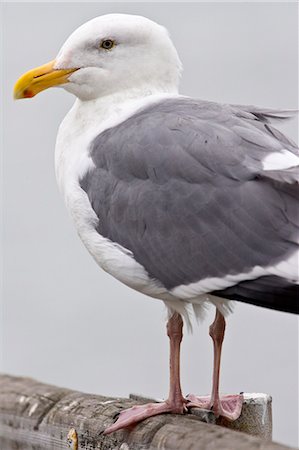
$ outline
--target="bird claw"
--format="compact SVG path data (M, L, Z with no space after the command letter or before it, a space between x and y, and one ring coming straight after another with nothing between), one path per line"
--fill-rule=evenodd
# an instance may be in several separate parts
M189 408L196 407L213 411L217 419L220 415L230 421L235 421L240 417L244 398L242 394L230 395L221 396L219 401L212 401L211 396L205 396L199 397L193 394L189 394L187 397L188 402L187 407Z

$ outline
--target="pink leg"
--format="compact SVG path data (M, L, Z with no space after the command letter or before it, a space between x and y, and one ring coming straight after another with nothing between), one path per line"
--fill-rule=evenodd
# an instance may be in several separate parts
M170 389L168 398L165 402L142 405L135 406L121 412L116 422L105 430L104 434L108 434L118 430L135 424L149 417L163 413L169 413L182 414L187 411L186 404L187 402L182 395L180 381L180 346L182 339L183 320L178 313L174 313L167 323L167 331L170 341Z
M196 406L201 408L214 410L213 411L216 417L222 416L232 421L237 419L240 416L243 402L243 397L241 394L237 395L227 395L220 398L219 391L220 368L222 344L224 339L225 327L225 320L223 315L217 310L214 322L211 325L209 329L209 333L213 340L214 352L214 359L213 380L212 395L209 397L198 397L192 394L187 397L190 402L187 407L192 407Z

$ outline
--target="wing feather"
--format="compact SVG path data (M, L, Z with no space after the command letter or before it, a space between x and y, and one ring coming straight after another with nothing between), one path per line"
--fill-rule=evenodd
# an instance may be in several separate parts
M264 121L280 115L272 111L224 105L182 98L173 100L166 100L146 108L119 125L103 132L91 144L90 153L96 168L87 173L81 181L82 188L86 191L99 220L97 231L102 235L130 250L136 259L147 271L150 276L160 281L169 290L210 278L223 278L252 270L256 266L266 267L275 266L298 250L298 220L294 218L294 210L297 206L298 184L289 184L285 187L284 172L274 171L283 174L278 178L271 173L265 174L262 161L269 153L287 150L296 152L293 143Z

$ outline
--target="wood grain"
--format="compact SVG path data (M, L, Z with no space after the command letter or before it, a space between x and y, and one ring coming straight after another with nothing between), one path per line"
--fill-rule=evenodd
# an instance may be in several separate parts
M107 436L103 436L104 429L114 421L116 416L121 410L138 403L137 399L118 399L97 395L87 394L44 384L28 378L15 377L7 375L0 375L0 450L45 450L49 449L98 450L152 450L156 449L171 450L214 450L218 449L225 450L285 450L290 448L243 433L230 430L225 427L203 422L211 422L215 421L212 414L206 414L201 417L193 414L179 415L171 415L165 414L148 419L138 425L131 430L123 430ZM77 436L78 444L69 436Z

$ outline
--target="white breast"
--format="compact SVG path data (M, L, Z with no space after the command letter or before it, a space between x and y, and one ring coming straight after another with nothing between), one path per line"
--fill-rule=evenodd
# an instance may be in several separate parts
M141 108L165 97L160 95L136 101L123 102L121 106L97 104L89 104L76 101L73 107L67 115L60 126L57 138L55 154L55 165L57 181L80 238L96 261L103 269L124 283L135 289L151 296L159 298L170 297L163 286L149 278L143 266L136 262L131 252L119 245L110 241L99 234L95 229L99 219L91 207L87 194L80 186L80 180L94 165L88 151L90 144L96 136L106 129L116 125L124 120Z

